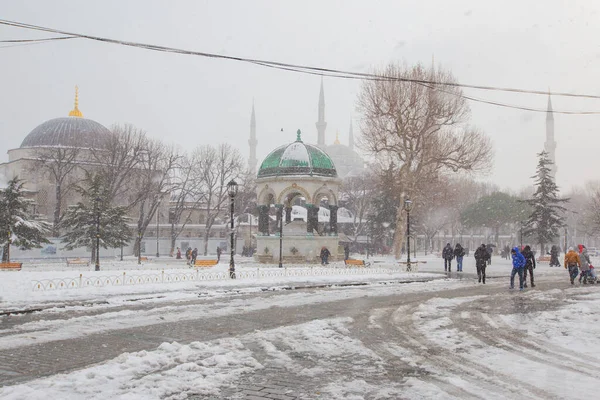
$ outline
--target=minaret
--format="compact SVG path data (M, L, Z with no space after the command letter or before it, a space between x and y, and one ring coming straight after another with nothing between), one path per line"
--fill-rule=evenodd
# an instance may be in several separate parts
M325 131L327 124L325 121L325 103L324 96L323 79L321 79L320 93L319 96L318 119L316 126L318 133L318 139L317 144L320 146L325 146Z
M548 96L548 102L546 118L546 141L544 145L544 149L548 154L549 159L553 162L550 172L553 179L557 178L556 177L556 170L557 172L555 153L556 147L556 143L554 139L554 123L553 112L550 94Z
M78 86L75 86L75 94L74 109L70 111L68 115L70 116L82 118L84 116L78 108Z
M354 150L354 140L353 129L352 120L350 121L349 134L349 142L348 147L349 145L350 150Z
M256 124L255 115L254 102L253 101L252 109L250 127L250 138L248 142L250 148L249 161L249 172L252 174L256 174L257 161L256 154L256 148L257 144L256 135Z

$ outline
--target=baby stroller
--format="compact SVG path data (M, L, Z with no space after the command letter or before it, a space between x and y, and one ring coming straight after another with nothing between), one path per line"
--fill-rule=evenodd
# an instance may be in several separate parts
M591 264L589 267L590 268L588 272L587 271L587 276L584 276L584 284L588 283L590 284L594 284L598 283L598 280L597 275L595 269Z

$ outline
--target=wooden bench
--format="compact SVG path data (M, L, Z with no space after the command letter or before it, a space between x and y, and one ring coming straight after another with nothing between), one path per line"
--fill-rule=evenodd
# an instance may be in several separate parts
M12 262L3 262L5 263L0 263L0 270L13 270L20 271L22 266L22 263Z
M141 262L144 261L148 261L148 257L142 256L144 257L139 257L139 259Z
M540 262L550 262L551 260L551 256L541 256L537 258L537 261Z
M91 261L79 258L75 258L77 259L67 259L67 264L68 266L75 265L82 265L89 266L90 262Z
M367 263L363 260L353 259L346 259L348 260L344 260L346 266L359 266L363 267L371 265L369 264L371 263Z
M203 259L201 260L196 260L194 264L195 267L210 267L214 266L218 264L218 260L216 259Z

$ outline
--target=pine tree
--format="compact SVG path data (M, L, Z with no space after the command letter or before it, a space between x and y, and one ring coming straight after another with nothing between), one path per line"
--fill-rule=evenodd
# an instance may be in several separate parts
M104 183L100 175L93 176L88 174L81 185L76 188L82 197L81 201L67 210L60 226L65 232L62 237L62 243L66 243L64 249L71 250L81 247L91 248L91 260L95 261L97 227L99 224L99 243L102 248L117 248L127 244L132 239L132 232L127 223L131 220L127 215L127 207L111 207L109 198L108 187Z
M30 211L31 201L26 199L23 187L24 182L16 177L8 182L8 186L4 189L0 189L0 233L0 244L3 248L2 262L10 262L10 246L13 245L22 249L41 248L41 243L50 243L46 237L50 232L50 225L43 221L36 220L32 212Z
M552 162L545 151L543 151L537 155L539 158L536 175L532 176L535 181L536 190L531 199L524 201L532 207L533 211L524 225L523 233L528 236L532 235L540 246L542 254L545 254L545 245L551 243L560 235L559 229L565 226L562 220L561 214L563 214L567 209L559 204L569 202L569 198L558 198L558 188L550 174Z

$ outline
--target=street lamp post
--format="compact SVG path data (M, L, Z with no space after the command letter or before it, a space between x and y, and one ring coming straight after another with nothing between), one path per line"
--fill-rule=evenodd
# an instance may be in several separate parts
M234 237L234 199L237 194L238 190L238 185L235 180L231 180L227 185L228 193L230 197L231 228L230 238L231 246L230 262L229 273L231 279L235 279L235 269L234 254L235 250Z
M410 247L410 212L413 206L413 204L411 200L407 197L406 196L404 203L404 210L406 211L407 215L407 271L411 271Z
M95 271L100 271L99 249L100 241L100 215L99 204L101 200L98 196L95 200L96 222L96 244L95 267Z
M282 261L282 241L283 229L282 231L283 225L283 204L279 209L279 223L280 221L279 228L279 268L283 268Z
M523 224L521 221L520 230L520 249L523 249Z
M6 258L6 262L10 262L10 255L11 237L11 232L9 229L7 237L7 243Z
M156 214L156 257L159 258L159 211L157 207Z

